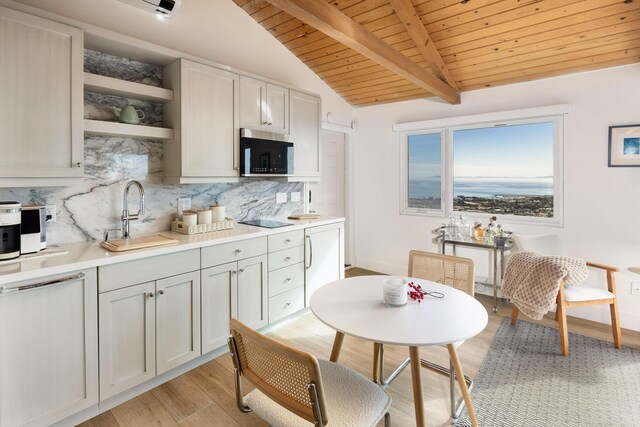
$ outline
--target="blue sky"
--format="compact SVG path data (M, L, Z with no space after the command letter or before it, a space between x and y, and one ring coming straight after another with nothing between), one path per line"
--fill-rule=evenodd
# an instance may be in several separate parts
M553 175L553 122L462 130L454 131L454 174L456 178L463 177L537 177ZM440 148L439 144L440 134L413 135L409 137L409 157L415 161L410 162L410 179L419 179L440 174Z

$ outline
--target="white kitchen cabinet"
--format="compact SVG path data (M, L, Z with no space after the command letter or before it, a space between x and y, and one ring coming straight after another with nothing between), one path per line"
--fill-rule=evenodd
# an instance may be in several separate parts
M174 90L174 100L164 104L164 125L174 130L174 140L164 142L165 183L202 183L238 180L239 173L239 76L233 73L184 59L180 59L164 68L163 74L166 86Z
M2 57L0 64L0 138L0 186L46 186L70 184L72 178L83 178L83 32L79 29L0 6L0 50Z
M269 284L268 289L269 323L275 322L304 308L304 301L305 249L304 245L305 239L304 229L284 232L268 236L269 258Z
M154 281L99 294L99 307L100 321L99 326L100 348L100 396L103 400L152 378L156 375L155 341L156 337L156 306L155 283Z
M156 281L156 345L157 375L161 374L201 355L200 318L200 272L192 272Z
M237 288L238 310L237 319L254 329L258 329L266 325L268 321L268 317L267 298L268 294L267 287L267 256L263 255L257 257L249 258L238 262Z
M332 224L314 227L305 228L305 305L308 306L312 294L321 287L331 282L344 278L344 223Z
M202 318L202 353L207 353L225 345L229 336L229 319L237 317L237 262L233 262L201 270L201 296Z
M262 237L203 248L201 252L202 266L201 277L202 346L203 354L225 345L229 336L229 319L236 318L255 329L266 325L268 320L267 278L267 238Z
M321 162L320 149L320 130L321 102L320 98L291 90L290 93L290 131L291 139L294 144L294 177L304 179L319 179L321 175L320 160Z
M240 127L263 130L272 132L285 133L289 133L289 89L248 77L244 76L240 76Z
M49 425L98 403L97 277L95 269L89 269L82 272L46 277L27 283L18 283L0 288L0 427ZM29 289L19 290L21 286L42 284L42 286Z
M202 309L202 348L203 354L225 345L229 336L229 319L236 318L254 329L264 327L268 322L267 292L267 255L258 256L203 269L201 273L202 291L201 305Z
M100 379L100 400L105 399L139 384L197 357L201 355L200 346L200 273L196 271L106 292L99 295Z
M100 398L104 400L180 365L200 355L200 249L189 250L106 265L98 268L99 288Z

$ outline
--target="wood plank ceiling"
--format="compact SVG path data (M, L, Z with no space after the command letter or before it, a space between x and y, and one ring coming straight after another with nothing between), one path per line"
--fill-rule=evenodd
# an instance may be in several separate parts
M455 89L464 91L640 62L640 0L305 0L297 1L273 0L290 10L320 1L326 3L348 17L368 32L437 77L439 82L448 82ZM388 64L364 55L331 37L273 5L267 0L235 0L233 1L275 37L348 102L356 107L432 97L435 93L454 104L456 99L426 88ZM417 17L426 31L416 30ZM328 21L327 25L317 26L327 32L325 27L336 24Z

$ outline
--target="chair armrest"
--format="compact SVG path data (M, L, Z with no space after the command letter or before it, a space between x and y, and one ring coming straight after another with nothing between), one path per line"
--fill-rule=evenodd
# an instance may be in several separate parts
M591 267L609 271L614 272L619 272L619 268L615 267L607 266L608 265L599 264L587 261L586 264L589 267Z

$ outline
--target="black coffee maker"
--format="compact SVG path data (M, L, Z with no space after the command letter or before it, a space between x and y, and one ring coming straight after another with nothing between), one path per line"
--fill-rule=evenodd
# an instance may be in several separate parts
M21 204L14 201L0 201L0 261L16 258L21 255Z

